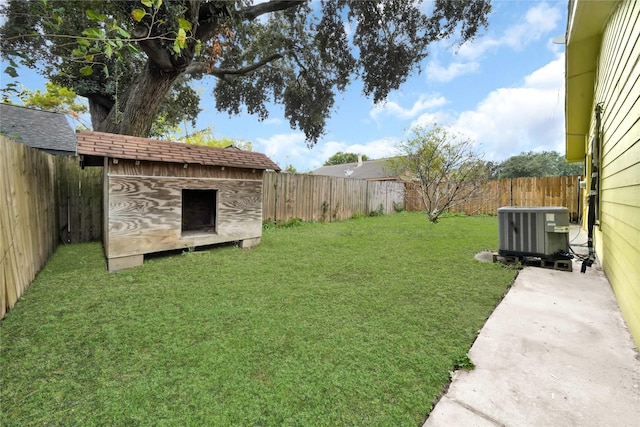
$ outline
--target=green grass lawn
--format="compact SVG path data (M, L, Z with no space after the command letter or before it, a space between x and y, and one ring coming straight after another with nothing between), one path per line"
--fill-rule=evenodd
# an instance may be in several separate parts
M466 354L481 327L514 278L517 271L474 260L476 251L497 248L497 219L493 217L452 217L431 225L423 214L404 213L331 223L265 230L260 246L246 251L232 246L150 259L142 267L107 274L101 244L62 245L0 327L0 425L114 425L419 426L456 367L468 364Z

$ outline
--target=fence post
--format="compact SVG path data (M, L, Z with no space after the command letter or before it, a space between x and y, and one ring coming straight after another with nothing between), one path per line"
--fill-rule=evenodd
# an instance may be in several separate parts
M278 183L279 175L275 175L274 180L274 220L273 218L274 225L277 225L278 221L277 221L278 201Z
M513 178L511 178L510 181L510 206L513 206Z

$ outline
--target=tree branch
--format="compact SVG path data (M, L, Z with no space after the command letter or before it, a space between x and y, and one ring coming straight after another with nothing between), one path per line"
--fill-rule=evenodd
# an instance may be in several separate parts
M249 7L240 13L243 18L247 20L251 21L264 14L288 9L296 7L305 3L307 0L273 0L266 2L257 4Z
M223 69L215 67L211 68L204 62L195 62L189 65L185 71L185 74L190 74L207 73L221 79L226 80L227 76L245 76L258 69L272 62L285 56L285 52L281 53L276 53L268 56L257 62L238 69Z
M149 38L145 38L138 41L139 46L146 54L149 60L161 70L164 71L172 71L176 69L171 59L170 54L160 41ZM147 29L140 25L134 29L133 34L136 38L140 38L148 36Z
M221 21L215 17L220 16L228 16L234 13L225 6L224 9L216 9L217 6L210 5L207 7L201 7L199 13L199 24L196 31L195 36L204 43L208 41L216 32ZM297 7L306 2L308 0L272 0L267 2L257 4L249 7L243 10L239 10L238 14L242 20L253 21L258 17L265 14Z

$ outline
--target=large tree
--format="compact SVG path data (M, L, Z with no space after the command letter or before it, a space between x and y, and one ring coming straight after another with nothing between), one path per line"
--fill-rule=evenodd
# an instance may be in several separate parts
M538 153L530 151L511 157L500 164L498 168L500 178L534 177L551 176L558 176L583 175L583 162L568 163L564 156L555 151L546 151Z
M327 166L358 162L359 154L355 153L343 152L339 151L330 157L324 162L323 166ZM368 156L364 155L360 155L360 159L364 161L369 160Z
M460 44L472 39L487 22L491 0L437 0L430 2L399 0L375 1L351 0L322 0L318 2L299 0L274 0L263 2L248 0L90 0L78 1L56 0L9 0L0 9L6 20L0 31L2 53L10 62L9 72L21 65L37 69L45 76L87 98L94 130L148 137L155 118L159 116L165 121L194 120L199 111L199 97L189 81L210 75L218 79L214 92L217 109L235 115L243 109L264 119L268 116L268 105L272 102L281 104L292 127L303 130L310 144L315 143L324 131L326 118L333 112L336 94L344 90L353 78L361 79L364 93L376 102L384 100L390 91L398 88L426 57L431 42L452 37Z

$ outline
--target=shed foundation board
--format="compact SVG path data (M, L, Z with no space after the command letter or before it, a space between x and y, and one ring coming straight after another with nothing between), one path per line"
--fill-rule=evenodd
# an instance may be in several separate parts
M144 260L144 255L133 255L130 256L111 258L108 259L108 272L116 271L129 268L137 267L142 265Z
M239 247L243 249L247 249L252 248L256 246L260 243L261 239L261 237L255 237L257 238L246 239L239 241Z

